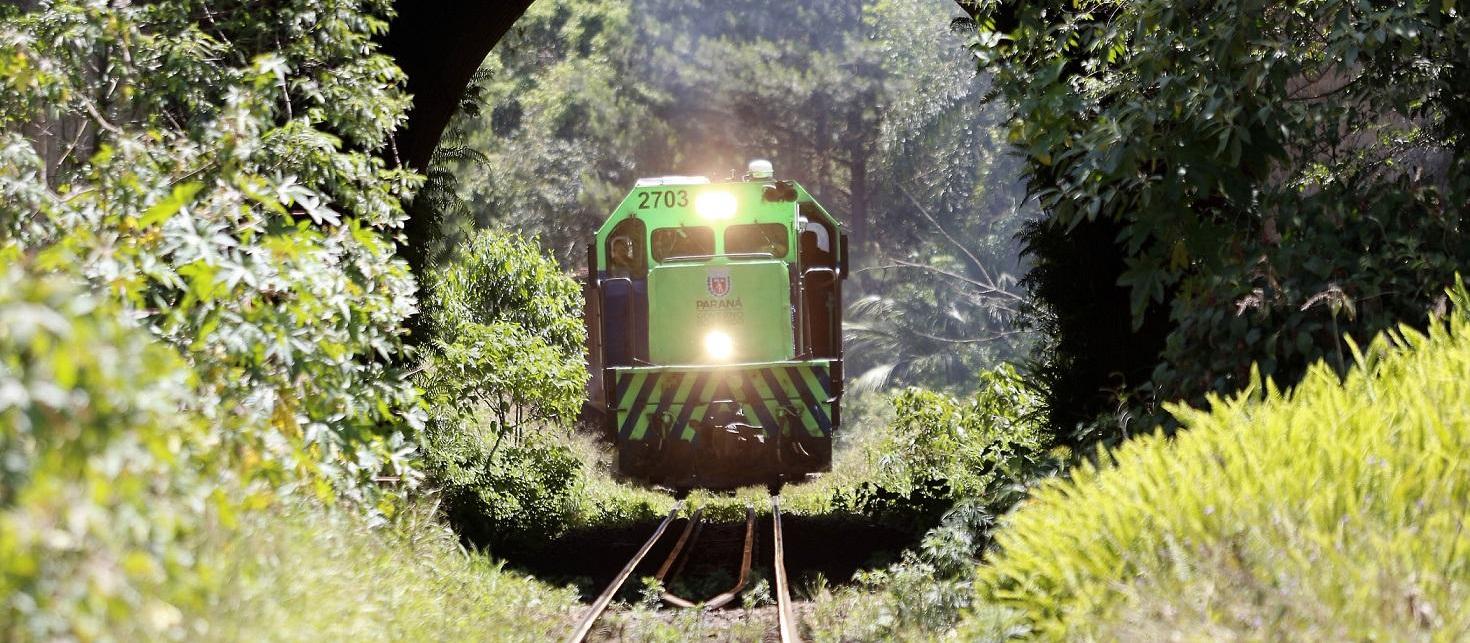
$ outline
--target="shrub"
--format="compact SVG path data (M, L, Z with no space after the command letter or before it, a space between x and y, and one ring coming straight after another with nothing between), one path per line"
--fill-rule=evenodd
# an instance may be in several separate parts
M582 356L585 332L581 319L581 294L576 282L566 275L530 240L491 230L479 230L432 282L428 301L435 338L428 388L438 408L449 409L465 420L483 406L491 411L497 441L524 426L564 421L574 416L582 399L587 376Z
M557 536L568 524L570 516L578 509L578 491L582 485L580 462L566 447L537 440L502 448L486 433L476 433L472 426L436 421L431 424L425 444L431 482L442 490L445 514L464 538L473 543L492 547Z
M500 544L520 539L555 535L575 509L574 493L581 485L580 459L542 433L574 419L584 395L587 375L582 356L585 333L580 317L581 291L533 242L491 229L477 232L431 284L429 301L434 339L425 385L433 411L430 427L424 432L425 462L433 483L443 489L447 514L465 537L480 544Z
M851 585L836 589L819 586L814 593L813 639L819 641L933 640L953 633L962 616L967 616L971 640L1003 640L1022 632L1014 611L1000 606L976 603L974 590L976 554L986 541L992 520L982 503L964 501L944 518L944 523L927 534L916 549L904 552L901 561L884 569L859 572Z
M0 640L242 640L268 633L274 639L465 640L493 631L506 640L542 640L561 631L561 616L576 599L504 572L486 558L468 554L417 505L388 522L367 518L353 506L333 509L309 500L279 498L260 485L240 486L233 457L218 451L226 433L250 428L211 422L179 408L193 395L191 374L175 351L129 321L116 301L90 294L73 280L36 273L9 259L0 268L0 598ZM497 471L515 484L539 483L522 468ZM530 507L527 515L555 515L544 507Z
M838 491L832 501L834 509L854 511L885 523L925 533L918 548L905 552L900 562L885 569L859 574L855 587L818 592L817 640L860 640L921 639L952 629L968 609L986 619L986 637L1002 638L1016 627L1009 609L974 603L975 560L988 542L996 519L1024 497L1030 485L1057 472L1062 460L1043 450L1038 397L1008 363L980 375L980 390L966 403L931 391L908 389L894 399L895 417L881 438L864 446L877 461L875 479L849 491Z
M507 436L522 439L523 428L566 421L575 416L584 394L586 372L579 353L572 356L551 346L542 338L518 325L502 322L487 326L472 322L461 325L453 340L437 339L432 346L436 349L430 399L440 409L452 409L449 414L463 416L483 409L491 429L490 433L497 445Z
M1470 479L1463 462L1470 445L1470 298L1460 288L1449 320L1432 322L1426 335L1407 327L1378 337L1365 352L1349 348L1358 365L1342 380L1328 364L1318 363L1291 393L1259 381L1232 399L1211 399L1213 411L1171 407L1185 430L1172 440L1159 435L1135 440L1106 456L1104 466L1080 466L1069 479L1045 484L997 533L998 552L981 571L981 596L1019 609L1036 633L1049 637L1154 638L1194 634L1208 638L1253 637L1265 632L1303 639L1455 638L1470 626L1464 607L1470 600L1470 534L1463 529Z
M511 233L483 229L475 232L459 250L452 261L435 274L429 286L428 308L436 337L443 341L452 341L462 326L468 324L493 325L498 322L508 323L542 340L568 358L581 356L586 333L581 318L582 300L580 287L535 242Z
M1042 437L1037 394L1029 388L1011 365L1005 364L979 375L979 390L967 403L937 392L912 387L893 398L894 417L877 439L861 446L874 463L872 478L853 489L839 489L833 494L832 505L839 510L852 510L889 523L922 532L935 526L939 518L959 498L978 498L1002 512L1020 497L1020 483L1054 467L1052 459L1040 449Z
M417 477L402 430L423 424L419 396L403 375L403 321L415 311L414 281L390 238L404 221L401 203L421 178L389 165L382 152L408 107L400 73L372 41L385 30L392 3L382 0L249 2L185 0L140 3L57 0L0 15L0 640L180 640L249 638L267 627L279 638L468 639L495 625L539 641L560 609L535 606L548 594L528 583L505 583L496 569L433 532L434 546L421 546L426 529L390 521L405 505L395 489L411 488Z
M1037 394L1022 379L1011 365L1003 364L990 371L980 373L978 390L970 400L963 402L942 394L920 389L908 389L894 399L895 417L883 439L871 448L878 459L879 479L902 490L913 483L934 480L946 481L959 495L972 495L984 489L1012 459L1029 455L1041 444Z

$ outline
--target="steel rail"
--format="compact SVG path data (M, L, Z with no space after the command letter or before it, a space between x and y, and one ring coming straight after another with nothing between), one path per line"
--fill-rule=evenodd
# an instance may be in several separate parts
M567 639L567 643L580 643L586 639L596 621L600 617L627 579L661 537L683 507L684 501L680 500L676 503L667 516L659 525L655 531L586 612L574 631Z
M681 576L691 557L689 556L684 556L679 559L677 564L672 570L671 574L675 577ZM707 524L701 520L694 528L691 537L691 542L697 542Z
M702 606L706 610L718 609L732 602L745 587L748 581L753 556L756 515L753 507L747 507L747 518L740 570L736 582L732 588L702 603L694 602L665 591L661 597L665 602L678 607L689 608ZM671 557L665 564L673 562Z
M772 518L774 535L773 542L773 563L776 587L780 641L784 643L800 643L801 639L791 609L789 586L784 563L784 543L779 495L771 495Z
M683 552L685 547L689 542L692 534L698 532L702 527L702 508L695 511L691 516L680 536L656 573L655 578L662 584L666 583L666 579L670 570ZM677 598L666 590L662 592L662 599L668 602L671 598ZM683 559L687 563L687 556ZM680 569L684 568L682 563ZM675 575L679 574L676 570Z

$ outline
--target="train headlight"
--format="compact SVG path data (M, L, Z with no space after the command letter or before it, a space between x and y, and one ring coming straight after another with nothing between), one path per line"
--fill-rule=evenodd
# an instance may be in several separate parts
M702 217L708 219L727 219L735 216L738 205L736 198L732 194L722 191L708 191L697 195L695 202L695 210Z
M715 361L727 361L733 356L734 350L733 340L727 333L714 329L706 334L704 340L704 346L707 356Z

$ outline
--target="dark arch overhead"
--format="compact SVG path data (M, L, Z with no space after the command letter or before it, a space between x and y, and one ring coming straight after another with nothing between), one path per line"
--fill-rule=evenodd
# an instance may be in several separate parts
M421 171L425 169L471 77L493 47L524 12L533 0L397 0L394 5L397 12L383 41L384 51L395 59L408 78L408 90L414 97L407 125L396 136L397 153L402 162Z

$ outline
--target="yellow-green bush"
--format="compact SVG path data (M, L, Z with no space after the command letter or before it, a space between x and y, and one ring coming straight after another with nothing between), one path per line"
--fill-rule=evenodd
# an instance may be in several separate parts
M1320 363L1291 393L1258 383L1237 398L1212 400L1213 411L1171 408L1186 429L1172 440L1159 436L1138 439L1109 454L1103 467L1082 466L1068 479L1046 485L1008 519L997 537L998 552L980 574L981 599L1020 609L1038 634L1048 637L1150 639L1181 635L1215 638L1270 633L1320 640L1464 637L1470 621L1470 532L1464 529L1470 501L1470 319L1463 288L1455 295L1457 312L1424 334L1405 328L1376 340L1344 381Z
M0 597L0 640L93 639L108 633L119 638L151 639L179 633L174 620L167 617L201 593L201 576L193 552L176 545L210 517L234 510L235 501L221 490L219 477L207 475L219 437L195 416L178 411L189 394L188 375L177 355L120 315L116 303L92 296L61 277L40 277L0 257Z

